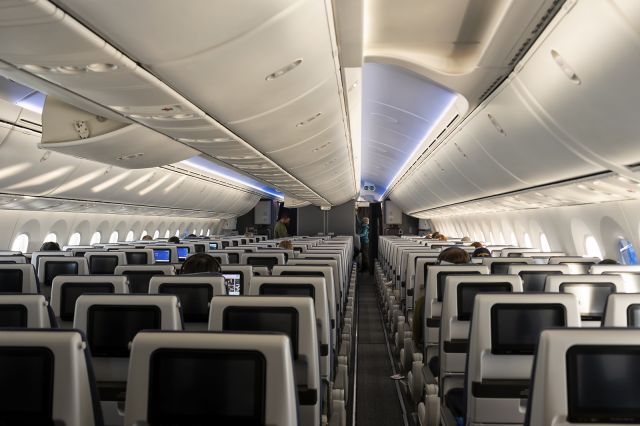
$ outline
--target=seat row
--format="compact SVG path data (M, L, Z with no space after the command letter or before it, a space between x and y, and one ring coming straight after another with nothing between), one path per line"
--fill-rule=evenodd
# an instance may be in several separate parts
M603 317L607 326L625 326L632 323L626 307L620 307L621 300L633 300L637 295L622 292L637 292L637 267L622 267L618 265L589 265L589 270L596 275L568 275L585 269L572 269L562 262L552 262L554 258L578 264L593 260L576 257L561 259L550 255L543 264L508 256L500 258L484 258L485 265L435 265L435 259L424 262L424 286L416 299L425 294L425 313L421 321L425 331L424 347L414 346L411 318L405 323L403 314L412 312L401 308L400 301L401 295L390 276L386 274L381 262L376 265L376 274L381 302L390 330L395 333L393 341L400 366L407 374L407 392L417 405L417 414L421 424L458 424L465 419L468 424L522 424L526 406L532 355L540 330L551 326L598 327ZM498 307L492 305L481 311L488 316L483 323L475 318L483 296L489 304L508 298ZM563 322L557 320L561 315L551 309L545 313L545 306L561 305L566 302ZM495 263L506 268L506 274L492 274ZM474 338L474 330L469 331L469 321L473 316L479 337ZM520 293L486 296L476 295L483 292ZM547 293L526 293L531 290L546 291ZM523 304L530 304L531 315ZM513 347L502 345L510 340ZM419 265L419 256L413 257ZM567 311L572 319L567 321ZM522 349L525 342L529 349ZM468 369L465 369L468 354Z
M15 297L29 299L46 310L50 325L58 318L63 326L72 326L68 319L73 318L73 326L85 332L93 355L95 369L107 424L122 424L124 389L122 383L126 383L127 359L133 336L141 329L156 329L181 330L183 319L187 329L207 329L207 319L211 330L215 330L214 317L234 330L268 330L285 332L291 339L294 358L293 367L296 379L302 424L318 424L322 421L334 424L344 424L346 416L345 410L351 350L351 324L353 312L355 273L353 269L344 286L344 279L339 274L340 296L336 297L333 279L338 264L327 266L313 264L280 267L285 276L287 271L294 276L251 277L242 294L277 295L266 297L225 297L225 277L170 276L166 275L150 277L148 290L156 295L127 295L129 276L56 276L52 281L51 310L42 295L1 295L0 300ZM294 308L304 301L312 305L305 307L307 314L304 321L300 309L293 313ZM0 265L0 268L23 268L31 265ZM281 298L282 295L306 296L311 298ZM91 294L87 292L124 293L115 295ZM300 351L295 341L303 343L306 350ZM335 306L333 317L329 315L330 308ZM38 326L47 326L46 321L40 321ZM340 262L342 266L342 248L340 243ZM160 266L147 264L146 268ZM344 294L345 304L340 303ZM322 410L323 417L316 415Z

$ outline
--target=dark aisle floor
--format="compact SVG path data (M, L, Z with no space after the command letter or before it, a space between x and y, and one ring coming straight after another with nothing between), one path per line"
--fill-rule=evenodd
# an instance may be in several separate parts
M403 416L394 381L390 377L393 373L387 349L381 316L377 303L373 278L370 274L358 274L358 338L356 416L356 425L368 426L385 425L403 425Z

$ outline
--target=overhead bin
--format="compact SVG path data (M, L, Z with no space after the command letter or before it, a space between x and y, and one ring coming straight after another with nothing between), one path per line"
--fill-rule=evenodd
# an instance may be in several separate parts
M164 135L135 123L120 122L86 112L58 100L48 97L45 103L42 118L43 127L40 148L129 169L156 167L181 161L199 155L198 151L184 145Z

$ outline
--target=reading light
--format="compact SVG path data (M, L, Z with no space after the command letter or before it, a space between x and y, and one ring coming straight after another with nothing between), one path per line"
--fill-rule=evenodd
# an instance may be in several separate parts
M265 79L267 81L271 81L282 76L287 73L298 67L303 61L302 57L283 67L266 76Z

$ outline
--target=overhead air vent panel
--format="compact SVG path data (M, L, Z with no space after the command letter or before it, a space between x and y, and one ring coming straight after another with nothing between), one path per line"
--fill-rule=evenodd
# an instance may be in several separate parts
M112 120L86 112L52 98L48 97L45 103L42 119L42 138L39 148L130 169L155 167L177 162L195 156L198 152L164 135L140 125Z

